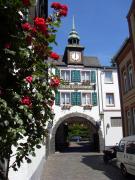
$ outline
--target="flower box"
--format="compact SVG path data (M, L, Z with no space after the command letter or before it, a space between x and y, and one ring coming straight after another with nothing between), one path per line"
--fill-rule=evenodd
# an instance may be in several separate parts
M84 110L91 110L92 109L92 105L85 105L84 108Z
M64 110L68 110L72 107L71 106L70 104L66 104L62 106L61 109Z

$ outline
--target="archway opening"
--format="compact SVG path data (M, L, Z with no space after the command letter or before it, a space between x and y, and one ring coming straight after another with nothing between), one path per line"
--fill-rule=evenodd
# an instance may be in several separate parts
M55 151L64 152L86 152L99 151L99 141L98 128L93 123L82 117L77 117L77 116L75 117L71 117L66 119L61 123L57 129L55 136Z

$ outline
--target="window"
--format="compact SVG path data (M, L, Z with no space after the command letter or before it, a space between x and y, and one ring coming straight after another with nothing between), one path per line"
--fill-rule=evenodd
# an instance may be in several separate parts
M127 114L127 118L128 128L128 135L131 135L131 119L130 110L128 110L126 116Z
M128 66L128 73L129 87L130 89L133 88L133 72L131 64L129 65Z
M113 82L112 71L105 71L105 83L112 83Z
M91 104L91 93L82 93L82 103L83 105L87 105Z
M82 83L84 81L90 81L90 72L88 71L82 71L81 74L81 79Z
M70 71L62 70L61 71L61 78L66 81L70 81Z
M122 127L122 121L121 117L111 117L111 127Z
M106 105L108 106L112 106L113 105L114 107L114 94L112 93L106 93Z
M124 92L127 92L128 90L128 84L126 72L124 70L123 75L123 80L124 88Z
M125 146L125 141L120 141L119 147L119 151L122 152L124 152Z
M135 154L135 141L130 141L132 142L127 142L126 151L128 154Z
M70 93L61 93L61 103L62 105L69 104L70 104Z

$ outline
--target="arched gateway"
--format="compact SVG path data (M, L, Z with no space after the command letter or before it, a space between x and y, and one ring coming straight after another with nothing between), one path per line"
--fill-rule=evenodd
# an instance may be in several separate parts
M55 141L56 133L58 128L64 121L68 120L69 122L73 120L75 118L80 118L78 119L82 118L82 120L90 123L96 130L98 134L99 138L99 151L102 151L104 147L104 141L103 137L102 132L99 126L97 126L97 124L95 120L91 117L85 114L76 112L74 112L69 114L62 116L64 117L60 117L57 121L56 120L50 131L49 140L48 138L48 143L47 143L48 145L47 150L48 148L48 153L51 154L55 153Z

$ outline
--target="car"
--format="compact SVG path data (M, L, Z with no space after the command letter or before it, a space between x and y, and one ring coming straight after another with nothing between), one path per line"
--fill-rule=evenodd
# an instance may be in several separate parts
M119 168L120 168L123 175L124 176L128 176L126 175L131 174L135 176L135 135L133 136L124 137L120 142L119 145L117 152L117 163Z
M114 146L109 148L108 149L103 151L104 156L103 154L103 160L105 164L106 164L113 159L116 158L116 154L117 152L118 146Z
M81 140L81 136L72 136L71 139L71 141L74 141L79 142Z

